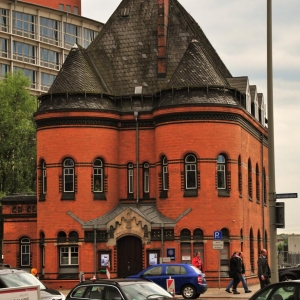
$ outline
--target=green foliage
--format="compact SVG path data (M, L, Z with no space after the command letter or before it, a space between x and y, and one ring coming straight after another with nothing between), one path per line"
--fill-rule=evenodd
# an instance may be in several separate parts
M7 73L4 79L0 80L0 194L26 193L30 193L35 190L36 164L36 134L33 114L36 110L36 98L30 94L28 88L30 84L29 79L20 72L18 73Z

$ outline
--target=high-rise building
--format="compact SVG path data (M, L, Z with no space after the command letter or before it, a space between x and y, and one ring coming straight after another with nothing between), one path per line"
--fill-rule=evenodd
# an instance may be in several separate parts
M103 25L103 23L80 16L81 8L80 0L52 1L43 1L39 0L27 1L17 1L3 0L0 4L0 76L3 77L6 72L11 72L17 70L23 71L26 76L30 78L32 94L39 95L48 91L70 50L75 43L86 48L93 41ZM64 5L65 8L71 6L71 11L59 9L59 5Z

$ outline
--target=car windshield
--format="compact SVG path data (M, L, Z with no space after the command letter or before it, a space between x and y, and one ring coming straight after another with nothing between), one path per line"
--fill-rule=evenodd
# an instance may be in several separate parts
M39 285L41 290L43 290L47 288L35 277L31 274L26 272L17 272L13 273L5 274L1 275L1 280L4 284L5 286L10 287L15 287L29 285Z
M122 288L123 291L126 295L128 299L133 300L133 299L138 300L150 299L161 298L172 298L172 295L170 294L162 288L154 283L150 282L133 282L135 283L123 285Z

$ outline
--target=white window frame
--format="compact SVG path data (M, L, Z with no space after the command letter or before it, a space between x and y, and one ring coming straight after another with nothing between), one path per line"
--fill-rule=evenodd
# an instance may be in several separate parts
M219 155L217 159L217 188L220 189L226 189L226 157L225 159L224 155ZM222 180L218 180L221 179L222 177Z
M191 189L197 189L197 159L195 155L191 154L190 154L185 157L185 186L186 190ZM194 176L194 180L195 184L192 186L188 186L189 180L189 176Z
M78 246L62 246L64 247L60 247L60 265L63 266L78 265L79 259L79 255Z

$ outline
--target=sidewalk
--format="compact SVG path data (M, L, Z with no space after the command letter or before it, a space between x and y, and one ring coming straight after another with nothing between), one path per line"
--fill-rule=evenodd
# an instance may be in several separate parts
M260 284L257 284L253 285L249 285L249 289L253 292L251 293L245 293L245 292L242 286L238 286L237 290L241 293L239 294L227 293L224 288L208 288L205 294L201 295L198 299L202 300L207 299L212 299L216 300L221 299L226 299L230 298L239 299L244 299L242 300L248 299L258 290L260 289ZM65 296L68 294L69 290L64 289L60 289L60 290ZM182 299L184 298L180 295L176 295L176 299Z

